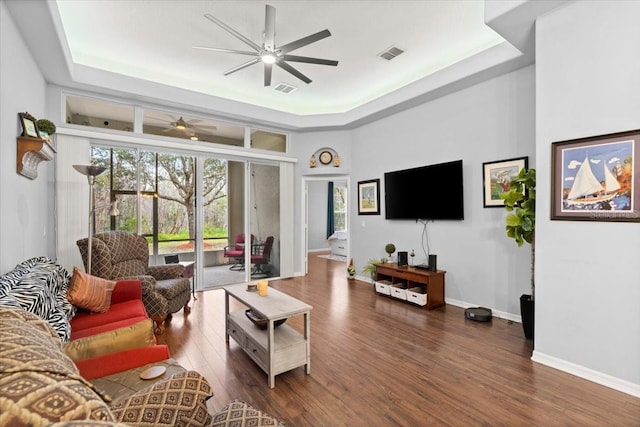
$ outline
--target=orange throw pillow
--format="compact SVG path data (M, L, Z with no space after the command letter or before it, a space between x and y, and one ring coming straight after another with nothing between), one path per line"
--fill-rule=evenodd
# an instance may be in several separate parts
M117 281L113 281L92 276L79 270L77 267L74 267L73 275L71 279L69 292L67 298L75 306L94 312L104 313L109 309L111 301L111 296Z

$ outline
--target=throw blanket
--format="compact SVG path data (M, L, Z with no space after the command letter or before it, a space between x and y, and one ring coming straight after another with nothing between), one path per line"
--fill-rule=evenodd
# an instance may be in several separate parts
M35 257L19 264L11 271L0 277L0 308L22 309L36 315L50 324L62 341L66 342L70 340L71 330L69 321L75 314L75 308L67 299L68 287L71 276L65 269L46 257Z

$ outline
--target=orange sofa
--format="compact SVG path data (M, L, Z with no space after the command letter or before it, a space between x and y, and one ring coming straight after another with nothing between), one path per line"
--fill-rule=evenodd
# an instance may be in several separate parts
M37 257L25 261L19 264L11 271L0 276L0 308L21 309L32 313L49 323L61 339L63 348L76 351L76 357L72 359L85 379L92 379L109 375L170 358L170 354L167 345L158 345L153 330L153 325L148 316L142 300L142 287L139 280L119 280L112 292L110 308L104 313L89 312L73 306L68 300L67 295L71 278L69 272L46 257ZM99 355L83 358L82 354L95 354ZM100 347L97 351L92 351L91 346ZM124 346L119 345L119 341L126 342ZM138 331L132 335L131 330Z

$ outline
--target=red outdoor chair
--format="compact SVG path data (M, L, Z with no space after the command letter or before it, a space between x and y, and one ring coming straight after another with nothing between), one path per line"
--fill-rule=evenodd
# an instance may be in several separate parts
M230 270L237 271L243 271L245 268L245 235L246 234L242 233L238 235L237 234L234 245L231 245L224 248L224 252L223 256L232 260L233 260L233 264L230 266ZM254 239L254 235L251 233L251 244L253 244Z
M270 258L272 250L274 240L274 236L269 236L265 241L259 251L251 256L251 262L253 266L252 277L267 277L271 274Z

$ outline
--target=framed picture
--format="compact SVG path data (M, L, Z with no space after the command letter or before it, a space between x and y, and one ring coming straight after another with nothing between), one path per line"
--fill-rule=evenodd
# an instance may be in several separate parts
M640 222L640 160L637 155L640 150L640 130L625 132L552 143L552 181L551 220L619 221Z
M21 123L23 130L23 132L21 136L26 137L40 138L40 136L35 118L26 112L24 113L19 113Z
M374 180L362 181L358 182L358 215L380 215L380 179L374 179Z
M509 191L509 184L519 173L523 169L528 168L528 157L515 158L483 163L483 185L484 207L504 207L504 200L499 196L503 193Z

